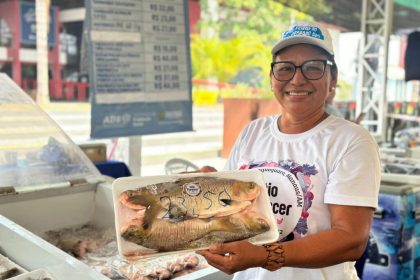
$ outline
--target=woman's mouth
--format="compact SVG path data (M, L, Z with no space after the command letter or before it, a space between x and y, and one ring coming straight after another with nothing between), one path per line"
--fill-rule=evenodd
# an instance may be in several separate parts
M288 91L284 93L286 93L286 95L293 96L310 96L308 95L312 94L312 92L306 91L298 91L300 92L292 91Z

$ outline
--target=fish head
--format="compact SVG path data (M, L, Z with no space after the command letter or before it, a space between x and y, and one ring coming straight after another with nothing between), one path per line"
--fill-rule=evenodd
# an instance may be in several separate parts
M260 193L261 189L259 185L254 182L234 181L233 182L231 187L232 193L232 199L238 201L248 201L256 199Z
M128 190L123 192L119 195L119 201L124 204L127 204L129 199L134 195L134 192L132 190Z
M238 214L240 216L239 219L243 221L244 225L250 233L251 232L257 234L265 232L269 230L270 226L267 221L263 216L256 212L252 211L248 211Z

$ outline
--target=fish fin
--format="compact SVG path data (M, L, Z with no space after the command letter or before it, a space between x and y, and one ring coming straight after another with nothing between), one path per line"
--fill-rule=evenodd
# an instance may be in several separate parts
M140 194L136 195L128 196L126 200L131 203L138 205L141 205L147 208L148 207L153 204L159 203L158 202L157 200L153 195L149 194Z
M162 205L156 204L155 204L148 207L147 208L144 215L143 220L143 227L144 229L148 229L152 224L153 222L159 215L165 209L160 206Z
M221 217L231 215L239 212L252 206L252 202L248 201L231 201L230 207L228 208L229 210L219 212L214 215L216 217Z
M179 185L183 185L183 184L192 182L196 180L198 178L196 177L187 177L185 178L179 178L174 181L175 184Z
M189 177L179 178L174 181L175 184L180 185L185 185L183 184L194 182L199 184L204 181L207 182L210 180L214 180L216 178L211 177L199 176L195 176L193 177Z
M225 216L227 217L222 217L217 219L217 224L216 231L222 231L236 233L240 232L244 229L243 228L240 224L234 223L230 216Z
M197 217L200 218L204 219L214 217L221 217L228 216L234 214L235 214L249 208L253 205L251 201L239 201L229 200L229 207L226 206L226 209L222 210L219 209L214 211L203 211L197 214Z
M142 205L146 207L146 209L144 213L143 222L143 228L146 229L150 227L152 225L153 221L164 209L160 204L156 198L151 194L142 194L140 195L134 195L128 198L127 200L132 203Z
M197 218L206 219L216 216L215 215L214 213L209 213L207 214L199 214L198 213Z

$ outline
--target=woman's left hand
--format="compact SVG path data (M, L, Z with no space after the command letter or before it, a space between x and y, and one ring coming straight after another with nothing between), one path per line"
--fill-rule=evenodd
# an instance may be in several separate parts
M238 241L229 243L215 244L211 245L208 250L197 251L197 253L205 257L208 263L212 266L228 274L232 274L238 271L245 270L252 267L260 267L265 265L268 253L266 251L264 247L254 245L246 241Z

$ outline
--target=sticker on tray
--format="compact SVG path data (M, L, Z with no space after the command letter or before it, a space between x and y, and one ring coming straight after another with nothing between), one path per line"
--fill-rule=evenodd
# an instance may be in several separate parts
M263 167L258 168L263 174L267 189L268 194L270 198L271 208L276 220L279 233L281 239L285 237L294 230L302 214L304 199L302 189L297 181L296 177L291 173L283 169L274 167Z

